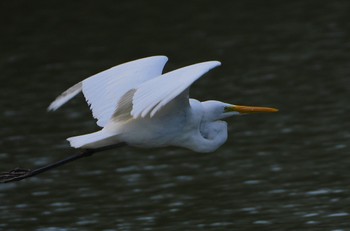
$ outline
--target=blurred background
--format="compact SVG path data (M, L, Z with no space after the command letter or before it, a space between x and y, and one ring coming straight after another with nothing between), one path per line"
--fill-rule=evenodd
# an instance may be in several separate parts
M95 131L97 127L81 95L55 113L47 113L46 108L55 97L67 88L89 76L118 64L151 55L166 55L170 58L165 70L169 71L186 65L209 60L219 60L223 64L194 84L190 95L200 100L215 99L236 104L278 107L281 111L277 114L240 116L229 119L229 138L226 144L212 154L201 154L178 148L148 149L123 148L98 154L25 181L0 185L0 230L252 230L347 230L350 226L349 146L350 142L349 102L350 48L350 2L337 0L324 2L314 0L294 1L251 0L221 1L196 0L188 1L141 1L131 0L111 1L25 1L15 0L0 2L0 71L0 172L16 167L35 168L75 153L68 145L65 138Z

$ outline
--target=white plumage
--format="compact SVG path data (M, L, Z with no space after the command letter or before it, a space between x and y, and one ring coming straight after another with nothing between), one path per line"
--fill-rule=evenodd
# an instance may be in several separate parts
M274 112L278 110L271 108L238 106L215 101L200 102L194 99L189 99L189 88L191 84L211 69L221 64L217 61L212 61L200 63L178 69L161 75L163 68L168 59L164 56L153 56L119 65L92 76L73 86L63 93L49 106L48 110L56 110L76 95L82 91L101 130L94 133L68 138L71 147L93 149L116 144L123 142L132 146L143 147L153 147L176 146L188 148L198 152L210 152L215 150L227 140L227 123L220 120L235 114L255 112Z

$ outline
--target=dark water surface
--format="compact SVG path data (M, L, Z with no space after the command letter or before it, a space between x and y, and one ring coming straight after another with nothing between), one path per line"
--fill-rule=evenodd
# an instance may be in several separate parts
M242 116L230 119L230 134L228 142L213 154L200 154L177 148L170 148L146 150L127 148L105 152L22 182L0 185L0 230L245 230L350 230L350 124L349 120L350 106L350 1L344 1L274 1L201 1L4 1L0 3L1 48L0 57L0 172L17 166L36 167L65 157L74 152L65 141L66 137L92 132L98 128L81 96L56 113L46 113L46 106L63 90L88 76L117 64L146 56L161 54L169 56L168 70L205 60L221 60L223 65L195 84L191 92L192 96L201 100L216 99L237 104L272 106L280 108L279 114Z

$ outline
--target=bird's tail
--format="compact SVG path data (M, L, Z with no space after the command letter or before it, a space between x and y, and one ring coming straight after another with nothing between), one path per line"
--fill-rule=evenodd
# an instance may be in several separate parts
M78 148L94 149L103 147L116 144L120 142L117 137L118 135L115 133L110 133L103 130L100 130L100 131L84 135L77 136L66 139L70 142L71 147Z

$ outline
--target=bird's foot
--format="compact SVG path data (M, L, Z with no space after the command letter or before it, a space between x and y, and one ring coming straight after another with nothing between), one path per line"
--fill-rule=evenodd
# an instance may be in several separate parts
M16 168L8 172L6 172L0 173L0 183L5 183L13 181L21 180L22 179L26 176L32 172L32 170L28 169Z

